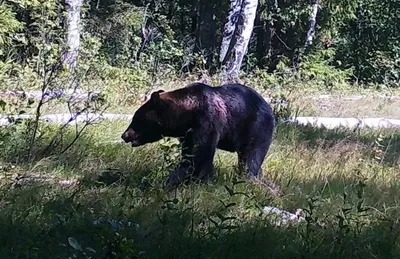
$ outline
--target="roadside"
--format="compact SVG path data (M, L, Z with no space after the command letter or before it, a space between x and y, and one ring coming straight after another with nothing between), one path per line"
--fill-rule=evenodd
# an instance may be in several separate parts
M400 119L400 92L389 93L382 91L375 91L365 90L340 93L337 91L328 93L314 90L306 91L294 90L296 91L282 91L282 95L290 102L292 111L298 116L327 117L333 117L348 118L353 117L361 119L364 118L375 118ZM72 96L77 99L84 101L96 99L100 95L100 91L91 92L89 93L82 91L74 93L68 89L63 91L59 90L54 91L48 96L63 98L56 101L52 101L42 107L42 114L49 114L70 113L66 103L68 98ZM129 103L122 103L117 100L123 99L116 96L105 96L108 107L106 113L133 114L145 99L145 94L143 93ZM40 91L32 91L22 94L22 92L4 91L0 93L1 100L5 102L15 102L19 100L24 96L38 101L41 95ZM276 98L277 94L272 90L267 90L259 92L269 101ZM25 108L23 113L30 114L34 114L35 110L35 104L30 108ZM0 113L4 115L9 113L4 109Z

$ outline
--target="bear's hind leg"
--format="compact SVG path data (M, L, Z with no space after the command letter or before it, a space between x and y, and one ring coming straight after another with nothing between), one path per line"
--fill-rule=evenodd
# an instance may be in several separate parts
M241 173L246 173L249 179L266 187L273 193L276 194L279 190L279 186L278 186L272 182L265 178L262 178L262 169L261 167L264 160L269 149L269 145L264 145L264 146L248 149L238 152L238 161L239 169Z
M247 150L239 151L238 154L238 163L240 172L247 174L248 178L252 179L253 178L259 178L262 174L262 170L261 166L265 158L268 149L264 150L260 149L262 148L256 148L258 149L251 150Z

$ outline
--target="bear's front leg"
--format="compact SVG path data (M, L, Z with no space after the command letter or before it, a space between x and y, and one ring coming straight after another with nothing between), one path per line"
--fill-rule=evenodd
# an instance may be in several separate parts
M181 157L179 163L175 167L174 171L169 174L166 180L166 184L169 188L173 188L185 181L187 181L190 176L194 174L193 151L193 136L189 130L184 138L179 138L181 149Z
M213 161L217 144L217 134L213 133L207 134L209 136L203 136L199 134L194 133L185 137L182 142L182 157L181 161L177 166L173 173L170 174L167 179L167 185L171 186L175 186L184 181L194 179L202 180L206 180L213 176L215 170L214 168Z
M193 139L192 155L194 171L193 172L193 177L202 180L206 180L213 176L215 170L214 168L213 161L218 141L218 135L216 131L211 131L208 129L203 131L201 130L195 132Z

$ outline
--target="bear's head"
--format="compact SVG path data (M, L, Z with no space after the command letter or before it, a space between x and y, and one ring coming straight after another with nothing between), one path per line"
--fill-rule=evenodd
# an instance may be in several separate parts
M150 99L143 104L135 113L131 122L129 126L126 130L121 137L126 143L131 143L135 147L160 140L162 138L164 115L166 111L167 107L166 108L167 103L160 98L160 93L164 92L163 89L152 93Z

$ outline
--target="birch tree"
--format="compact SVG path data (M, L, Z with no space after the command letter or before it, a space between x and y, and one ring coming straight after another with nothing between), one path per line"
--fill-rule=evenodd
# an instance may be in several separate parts
M319 2L318 0L314 0L313 2L311 16L310 14L309 23L310 21L309 27L306 38L305 44L305 48L309 47L312 43L315 33L316 20L317 16L318 10L320 7Z
M312 44L315 33L316 20L318 12L319 7L320 9L319 1L317 0L313 0L312 5L312 9L311 13L309 17L309 25L304 45L300 47L299 47L298 51L293 60L294 67L296 70L299 69L299 65L300 61L306 50Z
M243 58L247 51L248 45L252 32L258 4L258 0L230 0L230 8L224 30L219 59L224 68L223 75L223 83L237 80L240 70Z
M63 54L62 60L65 66L71 71L75 70L77 63L77 59L79 52L80 43L81 25L81 16L80 18L82 3L83 5L83 0L65 0L66 6L67 15L66 19L67 37L67 46L68 50Z

